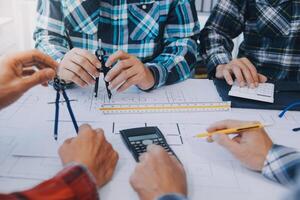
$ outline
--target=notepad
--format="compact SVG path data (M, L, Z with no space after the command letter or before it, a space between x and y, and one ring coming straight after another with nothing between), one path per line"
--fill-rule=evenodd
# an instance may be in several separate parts
M259 86L255 88L251 88L247 86L243 87L240 87L236 81L229 92L229 96L237 97L259 101L271 103L274 103L274 91L275 87L274 84L270 83L263 83L259 84Z

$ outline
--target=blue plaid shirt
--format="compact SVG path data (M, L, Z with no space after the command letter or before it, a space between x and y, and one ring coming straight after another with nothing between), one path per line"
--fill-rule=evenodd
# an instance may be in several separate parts
M282 184L285 185L295 185L297 178L297 173L300 172L300 152L299 152L294 149L278 145L273 145L272 149L269 152L265 161L264 167L262 171L262 174L269 179Z
M54 58L55 60L60 61L69 50L74 47L88 50L93 53L98 47L98 39L102 39L102 46L109 56L118 50L122 50L138 57L145 65L151 69L156 81L155 87L178 82L189 78L197 59L198 51L196 40L200 32L200 27L197 17L195 6L193 0L98 0L39 0L37 10L38 14L37 23L37 27L34 35L36 42L36 48L44 52Z
M210 17L201 34L201 47L203 55L207 65L210 76L214 76L216 67L221 64L228 64L232 59L233 44L232 39L243 33L245 38L239 48L239 53L238 57L246 57L255 65L259 72L265 75L272 80L287 80L300 82L300 0L220 0L214 9Z

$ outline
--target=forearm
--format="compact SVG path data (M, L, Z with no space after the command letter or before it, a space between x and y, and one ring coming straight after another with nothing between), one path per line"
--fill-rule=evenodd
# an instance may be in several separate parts
M35 47L39 50L46 54L50 56L55 60L57 61L61 61L64 56L70 49L69 45L67 41L63 36L52 34L48 33L50 32L46 30L40 30L38 29L35 34L35 39L36 43Z
M62 4L60 1L48 0L39 0L37 8L37 18L36 29L34 34L34 38L36 42L35 45L36 48L52 57L54 60L60 61L66 53L70 50L69 41L64 21L64 18L62 8Z
M288 185L295 184L297 177L297 172L299 171L300 167L300 152L292 148L290 148L283 146L277 145L273 145L272 150L271 148L266 158L262 172L263 175L269 179L284 185Z
M200 39L201 37L201 53L205 61L208 72L208 74L210 78L215 76L216 66L224 64L228 64L232 59L232 54L233 46L234 46L231 38L226 37L226 36L221 34L214 30L208 30L208 28L202 32Z
M5 199L17 200L42 199L58 199L62 198L70 200L81 199L94 200L99 198L95 182L93 178L86 167L79 165L73 165L68 167L67 167L51 179L44 182L40 184L32 189L7 195L0 195L0 199L4 198Z
M201 33L200 39L201 41L201 52L204 59L206 63L210 77L215 76L215 70L218 65L225 64L229 63L232 59L232 52L234 45L232 40L243 32L245 20L244 18L246 7L247 1L227 0L220 0L214 9L205 26Z
M155 78L155 84L154 88L157 88L166 85L172 84L186 79L190 77L191 72L195 65L197 60L197 45L196 41L190 38L184 38L180 39L174 39L166 45L162 53L150 62L146 63L146 66L150 68Z
M151 70L154 75L155 81L154 88L175 83L186 79L190 77L193 68L197 61L198 49L196 40L200 32L200 25L197 18L197 14L194 3L189 0L183 0L179 1L173 1L172 5L169 11L168 18L166 24L164 28L164 32L162 36L162 50L158 56L151 61L146 64Z

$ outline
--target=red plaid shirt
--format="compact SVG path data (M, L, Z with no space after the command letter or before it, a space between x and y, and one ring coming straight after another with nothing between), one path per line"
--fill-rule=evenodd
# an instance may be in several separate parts
M56 176L49 180L44 182L37 186L32 189L20 192L4 195L6 194L0 194L0 200L27 200L31 199L46 200L77 200L81 199L88 200L94 200L99 199L97 190L96 185L89 173L85 167L78 165L74 165L76 166L71 166L67 167L56 175Z

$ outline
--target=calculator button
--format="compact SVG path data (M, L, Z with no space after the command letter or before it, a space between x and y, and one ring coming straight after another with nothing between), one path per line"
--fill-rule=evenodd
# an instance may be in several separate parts
M144 140L142 143L145 145L149 145L153 144L153 141L151 140Z

